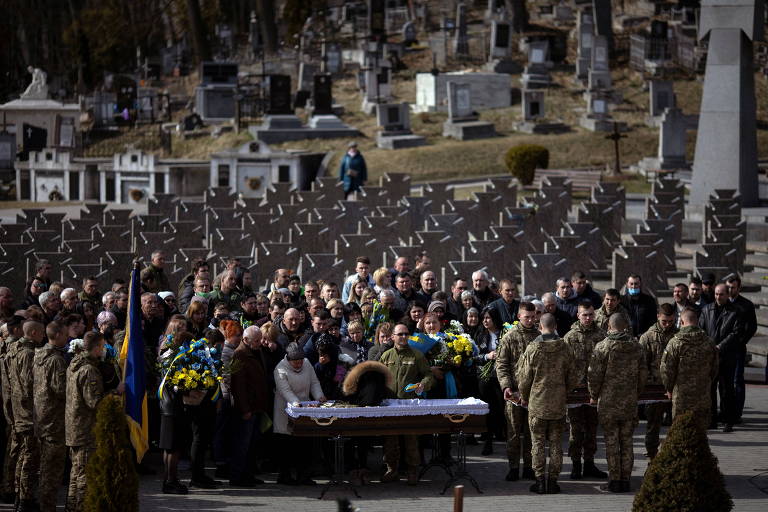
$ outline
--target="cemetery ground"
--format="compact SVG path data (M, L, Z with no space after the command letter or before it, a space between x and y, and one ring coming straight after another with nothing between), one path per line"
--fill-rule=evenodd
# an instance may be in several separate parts
M506 512L583 510L619 512L629 511L647 465L643 441L645 422L641 421L634 435L635 463L632 480L632 493L612 494L600 491L598 480L569 481L570 462L566 454L561 477L562 494L541 496L528 492L529 481L507 482L503 479L507 469L503 443L495 442L492 456L479 456L482 445L468 447L468 469L480 483L483 493L479 494L465 481L464 511L473 512L502 510ZM719 460L719 467L725 477L727 489L733 498L736 512L762 512L768 508L768 449L765 440L768 430L768 386L749 384L747 388L747 404L743 424L730 434L714 431L709 432L710 447ZM161 477L141 477L141 510L212 510L231 511L260 510L287 511L337 511L334 498L350 494L332 489L323 501L319 500L320 487L287 487L274 485L276 474L261 475L268 483L253 489L223 488L219 490L193 490L185 497L165 496L160 493ZM444 482L444 476L439 469L432 469L417 487L407 487L404 481L394 484L375 484L360 487L360 499L349 496L361 512L385 511L424 512L452 510L452 498L440 495ZM597 461L599 467L606 468L603 438L599 430ZM381 448L369 455L369 467L376 468L381 455ZM158 454L151 454L152 460L159 461ZM564 435L563 447L568 443ZM319 484L326 481L317 477ZM188 479L188 471L182 475Z

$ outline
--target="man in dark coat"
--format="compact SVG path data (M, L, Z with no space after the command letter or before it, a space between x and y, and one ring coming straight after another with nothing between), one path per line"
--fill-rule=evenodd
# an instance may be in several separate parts
M594 291L594 290L587 280L587 276L581 271L574 271L571 277L571 281L573 288L573 290L576 294L576 303L579 304L586 300L592 303L593 306L596 310L600 308L602 304L602 299L598 293Z
M740 277L735 274L726 279L726 286L728 290L731 303L739 309L739 317L744 328L742 342L739 351L735 376L736 408L736 424L740 424L745 401L744 369L746 357L746 346L757 331L757 323L756 312L754 303L742 295L740 293L742 285Z
M735 305L731 303L726 284L717 284L714 290L715 301L703 307L699 321L699 325L715 343L719 354L719 374L717 384L713 384L712 400L713 404L712 410L713 416L712 423L715 427L717 423L716 410L716 397L713 386L718 386L720 397L720 416L724 424L723 432L732 432L736 417L737 407L734 382L737 363L743 342L744 330L742 322L739 317L741 312Z
M656 300L651 296L642 292L642 281L639 275L633 274L628 277L626 285L627 292L622 298L621 302L627 310L632 328L633 334L636 338L640 336L656 323L657 313L657 307Z
M501 328L504 323L513 324L517 319L519 305L519 301L515 299L516 293L515 283L508 279L505 279L500 282L500 298L490 303L488 307L496 310L499 314L501 322L497 327Z

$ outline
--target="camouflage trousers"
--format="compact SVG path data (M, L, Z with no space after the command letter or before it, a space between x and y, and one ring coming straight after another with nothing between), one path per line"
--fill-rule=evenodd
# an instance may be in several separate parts
M633 446L633 432L638 422L636 418L628 419L611 418L601 417L600 422L603 429L606 448L606 456L608 467L609 481L629 480L631 476L634 461Z
M388 436L384 437L384 461L388 469L395 471L398 469L400 460L400 438L403 439L405 453L404 456L408 471L418 469L420 462L420 457L418 447L418 436L414 435L404 435L402 436Z
M39 477L39 448L36 436L32 430L18 432L19 453L18 460L16 464L15 481L15 487L17 496L19 500L31 500L35 498L35 493Z
M85 471L88 460L92 453L93 449L93 445L87 445L83 446L74 446L69 448L72 466L66 504L66 510L70 512L78 512L83 510L86 488L86 475Z
M598 418L597 408L587 405L576 407L568 408L568 420L570 425L569 438L568 454L571 459L582 459L593 462L597 447L597 442L596 438L597 434Z
M665 412L671 412L671 403L659 402L645 405L645 414L647 421L647 426L645 438L645 445L648 456L652 458L657 454L659 445L659 436L662 424L663 416Z
M531 467L531 434L529 429L528 416L528 411L523 407L518 406L507 400L505 407L505 413L507 421L507 454L510 466L515 467L519 467L521 454L522 449L523 467L527 468Z
M537 478L544 478L557 479L561 470L563 454L562 449L562 437L566 422L565 417L555 420L548 420L537 418L531 415L529 418L529 423L532 442L532 462L534 473ZM546 459L545 448L548 443L549 447L549 470L546 472Z
M6 443L3 470L3 481L0 489L3 494L10 494L15 492L15 478L17 463L19 456L19 437L13 430L11 426L7 427L8 435Z
M39 504L41 512L56 511L57 493L63 477L66 463L67 449L66 445L62 442L57 441L53 439L47 439L39 438L40 454Z

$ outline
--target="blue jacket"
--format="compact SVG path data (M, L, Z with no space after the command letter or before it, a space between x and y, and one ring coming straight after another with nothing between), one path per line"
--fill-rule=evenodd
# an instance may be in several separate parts
M343 187L345 192L350 192L358 190L367 180L367 167L362 154L358 151L354 156L350 156L348 152L344 155L340 165L339 176L339 181L343 182ZM357 171L357 175L353 177L349 174L348 170L353 170Z

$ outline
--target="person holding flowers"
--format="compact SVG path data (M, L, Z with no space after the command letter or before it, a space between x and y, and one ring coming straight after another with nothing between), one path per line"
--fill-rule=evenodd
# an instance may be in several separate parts
M493 438L495 437L500 440L504 438L503 433L505 424L503 395L496 374L494 361L496 360L497 349L501 340L502 330L501 313L496 307L486 306L481 314L483 328L476 340L479 353L476 358L477 365L482 367L487 364L491 365L490 371L480 379L478 384L480 398L489 404L489 413L486 417L488 429L482 454L489 455L493 452Z

